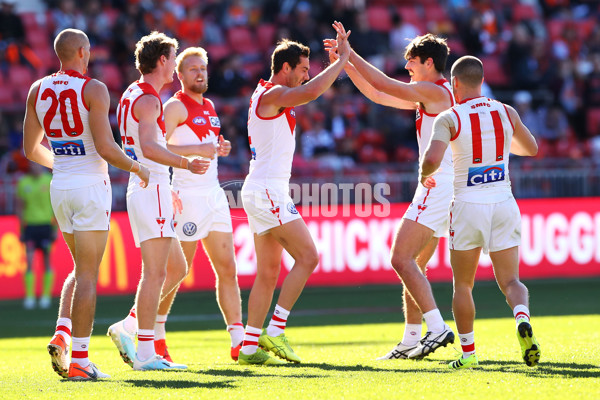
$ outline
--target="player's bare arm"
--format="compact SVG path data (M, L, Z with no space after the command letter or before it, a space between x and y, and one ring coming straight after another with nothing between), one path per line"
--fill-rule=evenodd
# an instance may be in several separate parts
M171 137L175 129L181 124L185 122L188 116L187 110L184 104L179 100L172 98L164 106L164 116L166 131L166 136L167 142ZM216 146L212 143L201 144L197 145L176 145L167 143L168 150L176 154L187 157L190 156L200 156L206 158L213 159L217 150Z
M507 111L512 123L514 124L514 131L511 143L511 153L521 156L535 156L539 150L535 139L528 128L523 123L517 111L513 107L506 105Z
M425 186L429 188L435 186L435 181L432 176L439 168L451 139L456 136L456 132L453 121L449 113L441 113L434 121L432 137L422 159L420 167L419 178L420 182Z
M374 88L356 69L349 61L344 69L347 74L353 83L363 95L373 102L382 105L399 109L412 110L417 109L417 103L404 100L390 95ZM337 43L335 39L324 39L323 41L325 48L329 55L330 63L334 62L340 57L337 53Z
M208 169L210 162L206 160L195 159L190 161L186 158L172 152L159 144L156 140L156 124L161 112L161 105L159 99L151 95L144 95L139 97L133 107L133 115L138 119L139 123L138 133L140 140L140 145L144 157L161 164L171 166L177 168L187 169L194 173L203 174Z
M110 99L108 91L106 87L103 83L94 79L89 81L84 90L83 96L89 110L89 122L91 134L98 154L109 163L115 167L123 170L135 173L142 181L139 185L146 187L149 180L149 170L139 163L126 156L119 146L114 141L108 117L110 104Z
M24 124L23 146L25 155L28 159L48 168L52 168L54 159L52 152L47 148L41 144L44 136L44 130L40 123L35 110L35 103L38 91L40 85L40 81L36 81L31 87L28 94Z
M279 85L274 87L263 95L258 110L259 114L267 117L271 117L280 113L283 108L296 106L305 104L317 98L329 88L343 69L348 60L350 50L347 39L351 32L339 31L336 39L339 44L339 48L340 58L312 79L305 84L293 87ZM300 74L304 76L304 82L309 79L308 73L309 67L308 59L304 58L305 62L299 63L293 70L288 63L284 63L283 71L287 74Z

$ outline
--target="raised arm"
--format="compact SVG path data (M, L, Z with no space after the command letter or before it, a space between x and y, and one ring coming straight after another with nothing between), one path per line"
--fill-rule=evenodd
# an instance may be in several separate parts
M36 81L30 88L28 95L23 130L23 147L25 155L28 159L46 167L51 169L53 166L54 155L50 150L41 144L44 137L44 130L39 121L35 108L35 103L40 83L40 81Z
M435 186L435 181L431 177L439 168L450 141L456 134L453 121L448 113L442 113L434 120L432 137L421 161L419 176L419 180L424 186L429 188Z
M139 122L138 135L139 133L140 146L144 157L161 164L177 168L187 169L194 173L204 174L211 162L197 159L190 161L185 157L175 154L159 144L156 139L157 132L156 124L161 112L161 105L159 99L152 95L142 95L135 103L132 111Z
M166 131L167 147L169 151L182 156L199 156L211 159L214 158L217 148L213 143L209 143L196 145L176 145L171 143L174 131L179 125L186 121L188 116L188 112L184 104L179 100L172 98L164 105L164 115Z
M356 69L349 61L344 69L353 83L365 97L377 104L396 108L400 109L413 110L417 108L417 103L404 100L390 95L374 88ZM328 52L331 64L340 57L337 53L337 42L333 39L325 39L324 41L325 48Z
M109 113L110 99L108 91L104 84L96 80L92 80L85 86L84 93L84 100L88 106L89 110L89 124L95 148L99 155L109 163L115 167L126 171L136 173L142 181L141 186L146 187L149 180L149 173L148 169L139 163L126 156L125 154L115 141L113 136L108 117Z
M521 156L535 156L539 150L535 139L528 128L523 123L517 111L513 107L506 105L509 116L514 126L514 131L511 143L511 153Z

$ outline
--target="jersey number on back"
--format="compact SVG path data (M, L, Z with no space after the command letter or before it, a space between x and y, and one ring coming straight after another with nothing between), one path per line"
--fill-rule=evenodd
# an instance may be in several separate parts
M478 112L469 114L471 124L473 153L473 164L482 163L482 136L480 118ZM495 110L490 113L492 117L495 137L496 149L496 154L495 161L502 161L504 154L504 140L505 140L503 127L499 112Z
M84 129L80 114L78 107L77 94L73 89L62 90L57 98L56 92L50 88L46 88L42 94L41 100L51 99L51 103L49 108L43 119L43 126L46 133L49 137L56 138L63 136L63 132L70 137L75 137L81 135ZM58 107L62 123L62 129L52 129L51 124L57 112ZM66 101L69 100L71 110L68 112ZM73 126L71 126L69 119L69 113L72 117Z

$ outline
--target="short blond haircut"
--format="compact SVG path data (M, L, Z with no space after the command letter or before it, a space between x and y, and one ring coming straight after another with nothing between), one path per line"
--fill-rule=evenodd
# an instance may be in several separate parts
M195 56L199 57L208 65L208 59L207 52L204 48L200 47L189 47L179 54L176 59L176 67L178 72L182 72L183 62L189 57Z

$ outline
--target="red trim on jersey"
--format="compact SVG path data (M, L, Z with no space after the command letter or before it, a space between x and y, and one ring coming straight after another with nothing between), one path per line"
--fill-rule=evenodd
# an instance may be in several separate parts
M443 85L444 83L449 82L445 79L441 79L433 83L435 84L439 86L440 86L447 91L450 97L452 107L455 103L455 100L453 95L449 89ZM419 106L418 107L418 108L422 114L432 117L436 117L440 113L434 114L432 114L427 112Z
M513 130L513 132L515 128L509 113L507 108L505 104L503 103L501 103L503 106L505 110L509 121Z
M91 79L87 79L82 86L81 91L81 96L82 102L84 106L87 111L90 111L90 109L86 102L85 103L84 91L86 86Z
M479 98L485 98L485 96L478 96L476 97L464 99L461 101L456 104L463 104L469 101ZM488 99L486 98L486 100L490 100Z
M472 144L473 156L472 161L474 164L478 163L482 163L482 137L480 121L478 114L469 114L471 124L472 140Z
M177 126L187 125L197 137L201 141L213 134L218 138L221 128L213 126L210 118L213 117L219 118L212 102L207 98L203 98L203 103L201 103L187 94L180 90L173 95L173 98L181 102L187 110L187 116L183 123L182 123ZM205 119L206 123L203 125L194 124L194 120L199 117Z
M504 131L502 123L499 112L500 111L494 110L490 112L492 119L494 128L496 148L496 161L502 161L504 154Z
M264 94L268 92L271 88L275 86L272 82L264 81L262 78L259 83L262 86L266 88L266 89L259 97L256 104L255 113L258 118L262 120L272 120L277 118L283 115L289 108L284 108L284 110L272 117L262 117L260 116L258 111L260 104L260 102Z
M452 107L452 112L456 115L458 123L458 127L456 131L455 135L452 139L451 137L451 141L453 141L457 139L460 133L461 129L461 123L460 118L457 112Z
M134 106L137 101L143 96L143 94L139 96L130 104L130 108L129 111L131 116L134 120L136 122L139 124L139 120L136 117L133 111ZM126 127L126 120L125 118L124 127ZM126 128L125 129L126 131Z

